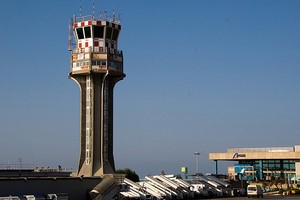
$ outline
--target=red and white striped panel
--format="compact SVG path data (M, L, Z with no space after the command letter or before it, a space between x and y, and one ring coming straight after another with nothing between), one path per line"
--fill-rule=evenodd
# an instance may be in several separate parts
M78 22L74 23L73 27L75 28L80 27L92 25L105 26L109 26L119 30L121 29L121 25L110 22L104 21L96 21L88 20L90 21L86 21Z
M104 43L103 40L94 40L94 46L97 47L104 47Z
M98 21L94 21L90 20L89 21L85 21L79 22L74 23L74 28L86 26L93 25L98 25L97 22Z
M78 48L82 48L89 47L93 46L93 40L91 39L81 39L83 40L79 40L78 43Z

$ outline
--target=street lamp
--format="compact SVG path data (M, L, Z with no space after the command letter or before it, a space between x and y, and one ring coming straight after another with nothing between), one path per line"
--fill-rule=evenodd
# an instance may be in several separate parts
M196 174L200 173L199 172L199 160L200 152L194 152L194 154L196 158Z

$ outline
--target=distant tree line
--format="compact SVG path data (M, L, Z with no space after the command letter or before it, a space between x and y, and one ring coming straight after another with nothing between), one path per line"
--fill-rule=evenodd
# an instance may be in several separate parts
M136 172L128 168L123 168L125 169L120 169L116 170L116 173L121 174L125 174L125 178L129 178L128 179L133 181L135 182L139 182L139 177L136 173Z

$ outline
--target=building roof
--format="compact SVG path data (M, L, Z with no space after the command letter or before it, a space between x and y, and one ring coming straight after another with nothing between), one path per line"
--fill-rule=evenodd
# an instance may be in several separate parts
M212 160L222 160L226 161L245 160L256 160L285 159L300 160L300 146L297 146L293 147L279 147L257 148L232 148L228 149L226 153L209 153L209 159Z

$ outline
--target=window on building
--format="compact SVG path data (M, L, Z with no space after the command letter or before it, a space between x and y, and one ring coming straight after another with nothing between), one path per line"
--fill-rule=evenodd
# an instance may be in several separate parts
M110 27L106 27L106 37L107 39L111 39L112 35L112 28Z
M118 39L119 31L120 30L114 29L113 28L112 40L117 40Z
M105 66L106 65L106 61L92 61L92 65L104 65Z
M290 170L295 170L296 168L295 167L295 163L290 163Z
M81 28L76 28L76 31L78 39L84 39L83 29Z
M104 30L104 26L94 26L93 29L94 38L103 38Z
M86 38L91 38L91 29L88 25L88 27L84 27L85 37Z

